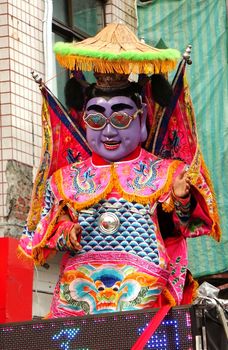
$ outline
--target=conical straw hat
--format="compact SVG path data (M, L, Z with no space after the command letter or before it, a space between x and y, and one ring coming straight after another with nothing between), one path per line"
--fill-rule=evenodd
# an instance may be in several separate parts
M92 71L102 73L112 73L127 74L134 73L141 74L166 73L174 69L178 59L180 58L180 52L174 49L158 49L141 42L129 28L125 24L115 23L111 23L99 32L96 36L88 38L80 42L65 43L61 42L56 43L54 49L57 59L61 65L71 70L78 69L84 71Z

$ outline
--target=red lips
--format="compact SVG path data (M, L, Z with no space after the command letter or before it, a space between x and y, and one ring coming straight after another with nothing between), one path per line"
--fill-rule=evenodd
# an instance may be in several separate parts
M114 150L118 149L121 143L120 141L107 141L103 142L105 149L110 150Z

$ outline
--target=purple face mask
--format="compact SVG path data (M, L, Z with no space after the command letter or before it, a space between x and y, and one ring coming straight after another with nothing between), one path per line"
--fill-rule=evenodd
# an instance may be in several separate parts
M129 125L125 128L120 129L114 126L115 125L122 127L123 124L113 123L111 119L104 127L99 130L94 129L87 125L86 130L87 140L92 150L106 160L110 162L119 161L134 151L141 142L145 141L147 136L146 125L146 106L143 105L141 112L137 113L138 108L132 99L124 96L117 96L111 98L108 100L102 97L93 98L88 101L85 114L86 118L91 114L101 114L108 118L113 115L123 112L131 116L134 116L135 119L131 121Z

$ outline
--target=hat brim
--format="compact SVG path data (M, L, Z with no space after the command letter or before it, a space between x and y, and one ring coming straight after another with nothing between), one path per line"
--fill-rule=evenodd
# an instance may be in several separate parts
M87 71L93 71L103 73L112 73L127 74L134 73L141 74L166 73L174 69L181 56L179 51L174 49L158 49L141 42L127 26L123 24L119 24L111 23L95 36L84 40L80 42L67 43L61 42L55 43L54 50L57 59L61 65L71 70L76 69Z

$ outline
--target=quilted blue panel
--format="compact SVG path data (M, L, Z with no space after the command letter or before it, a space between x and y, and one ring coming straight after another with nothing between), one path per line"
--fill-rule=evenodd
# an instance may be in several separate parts
M159 264L159 256L154 225L149 212L150 208L149 205L144 205L136 203L130 203L123 199L110 198L110 199L101 201L89 209L80 211L79 222L82 228L82 236L80 244L82 245L82 249L81 253L92 251L124 251L138 256L156 264ZM117 232L107 235L100 230L98 224L100 216L106 212L111 212L116 214L120 221L120 225Z

